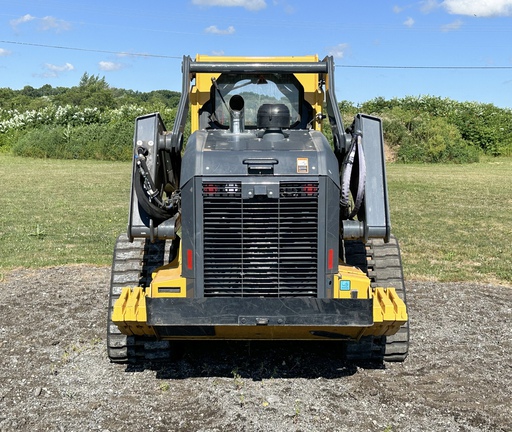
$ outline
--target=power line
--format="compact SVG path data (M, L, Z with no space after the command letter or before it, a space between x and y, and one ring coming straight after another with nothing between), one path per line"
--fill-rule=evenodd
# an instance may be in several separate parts
M38 47L59 49L77 51L88 52L103 53L120 55L138 57L168 58L171 59L182 59L182 56L173 56L153 54L143 53L135 53L115 51L93 49L73 47L61 46L44 44L40 44L24 42L10 41L0 40L0 43L12 44L28 46L33 46Z
M507 70L512 69L512 66L407 66L401 65L397 66L387 65L349 65L337 64L336 68L348 68L371 69L411 69L448 70ZM144 53L131 53L127 52L93 49L73 47L23 42L0 40L0 43L12 44L48 48L87 52L103 53L128 56L139 57L164 58L171 59L182 59L182 56L175 56Z
M379 65L341 65L337 64L336 67L339 68L356 68L379 69L442 69L460 70L461 69L466 70L470 70L474 69L476 70L499 69L512 69L512 66L401 66Z

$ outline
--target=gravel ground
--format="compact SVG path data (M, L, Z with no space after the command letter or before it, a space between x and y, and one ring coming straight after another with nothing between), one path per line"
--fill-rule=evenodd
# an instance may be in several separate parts
M336 342L303 344L297 343L189 343L176 346L176 358L167 364L130 367L108 363L105 347L106 307L110 269L102 267L69 266L32 270L16 270L5 275L0 287L0 431L133 431L382 431L512 431L512 344L509 336L512 323L512 288L462 283L444 284L411 281L407 284L412 337L409 357L404 364L354 365L343 361L342 346Z

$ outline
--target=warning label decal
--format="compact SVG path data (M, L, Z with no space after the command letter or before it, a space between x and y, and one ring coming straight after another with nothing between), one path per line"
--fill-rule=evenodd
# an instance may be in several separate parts
M308 158L297 158L297 173L300 174L308 174L309 172L309 163Z

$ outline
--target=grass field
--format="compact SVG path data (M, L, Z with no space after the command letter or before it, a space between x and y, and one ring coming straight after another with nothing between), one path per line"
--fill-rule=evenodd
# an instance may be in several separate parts
M406 278L446 281L472 280L482 282L512 284L512 158L486 159L475 165L388 165L388 182L393 231L400 241ZM114 242L119 233L126 230L131 167L129 163L117 163L85 161L40 160L0 155L0 173L3 187L0 196L0 273L16 267L37 267L71 263L110 264Z
M76 263L108 264L111 259L113 245L116 237L127 226L127 203L129 199L130 167L129 163L114 163L91 161L75 161L31 159L0 155L0 172L3 186L0 198L0 267L4 269L20 266L31 267Z
M410 279L424 279L446 281L466 281L512 283L512 158L507 158L483 159L479 164L461 165L389 165L387 169L393 231L400 241L406 277Z

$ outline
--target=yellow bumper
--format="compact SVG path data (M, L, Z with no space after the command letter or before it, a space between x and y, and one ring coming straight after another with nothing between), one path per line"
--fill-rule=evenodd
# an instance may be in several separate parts
M147 303L146 305L147 294L141 287L131 288L126 287L114 305L112 320L119 328L122 333L129 335L152 336L158 336L164 339L208 339L212 338L225 339L323 339L327 338L344 339L358 339L363 336L386 336L394 334L408 319L406 307L393 288L368 288L363 298L331 299L349 312L353 306L361 307L362 302L369 306L367 310L370 316L369 320L359 323L355 321L349 324L340 321L340 325L333 324L335 319L324 326L315 318L315 323L304 321L303 326L296 321L288 326L286 318L282 323L276 322L259 325L257 316L254 325L247 325L244 318L235 321L228 325L221 322L213 322L208 325L204 325L204 316L201 322L191 319L185 325L181 321L176 327L186 327L190 329L208 329L208 331L178 333L166 331L164 328L148 324ZM177 303L187 299L168 299ZM172 324L167 323L165 328L173 328ZM316 311L317 316L322 316L322 311ZM202 303L204 299L197 299L198 304ZM195 300L188 299L189 304Z
M116 324L122 333L127 335L152 336L156 335L152 327L147 325L146 295L142 287L133 288L125 287L122 291L121 295L114 305L112 316L113 323Z

